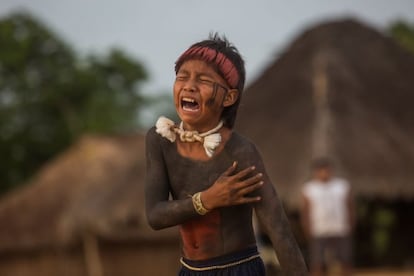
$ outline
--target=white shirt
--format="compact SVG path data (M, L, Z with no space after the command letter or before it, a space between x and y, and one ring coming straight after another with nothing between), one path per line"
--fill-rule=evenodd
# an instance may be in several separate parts
M350 189L350 185L346 180L338 178L332 178L326 182L322 182L318 180L312 180L306 183L303 190L304 194L310 203L310 229L312 236L316 237L337 236L342 236L346 235L350 232L349 217L347 203L348 194Z

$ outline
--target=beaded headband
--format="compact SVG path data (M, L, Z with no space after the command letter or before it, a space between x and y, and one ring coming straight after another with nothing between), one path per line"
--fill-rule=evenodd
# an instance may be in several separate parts
M194 46L185 51L177 60L176 64L180 64L182 61L192 57L199 57L203 60L215 64L222 75L231 88L236 88L239 81L239 74L236 68L232 62L222 53L218 51L208 47L202 46ZM180 69L176 67L176 72Z

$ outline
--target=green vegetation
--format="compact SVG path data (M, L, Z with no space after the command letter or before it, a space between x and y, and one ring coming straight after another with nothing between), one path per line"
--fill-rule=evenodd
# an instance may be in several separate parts
M403 21L395 21L395 22L391 24L388 30L388 31L391 35L400 45L408 50L412 53L414 54L414 25Z
M145 102L139 91L140 86L147 78L147 74L143 66L120 50L115 49L105 56L90 56L81 58L63 41L40 22L27 14L14 14L0 20L0 190L0 194L21 183L33 174L47 160L70 145L84 133L110 133L130 131L139 127L139 110Z

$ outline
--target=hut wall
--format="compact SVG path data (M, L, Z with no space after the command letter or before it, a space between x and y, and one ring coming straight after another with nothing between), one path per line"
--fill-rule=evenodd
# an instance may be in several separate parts
M107 276L115 275L119 276L142 275L151 275L164 276L177 275L179 267L180 249L178 239L177 240L165 242L150 242L138 245L139 247L135 244L121 244L115 243L101 244L100 250L101 252L101 259L103 266L104 275Z
M86 275L83 254L80 248L70 249L65 249L46 248L42 249L38 249L26 251L0 252L0 275L28 276L55 275L67 276L72 275L79 275L81 276Z
M178 241L158 242L101 242L99 244L99 255L102 266L102 276L109 276L152 275L163 276L176 275L179 268L179 264L180 250ZM85 260L84 252L81 246L70 249L60 249L50 248L27 251L3 252L0 253L0 276L5 276L9 275L18 276L95 276L89 274Z

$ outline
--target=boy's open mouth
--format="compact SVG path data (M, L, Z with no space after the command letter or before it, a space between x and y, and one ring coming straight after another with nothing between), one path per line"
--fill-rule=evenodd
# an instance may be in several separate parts
M183 110L188 111L198 111L200 107L198 102L194 99L186 97L183 97L181 100L181 105Z

